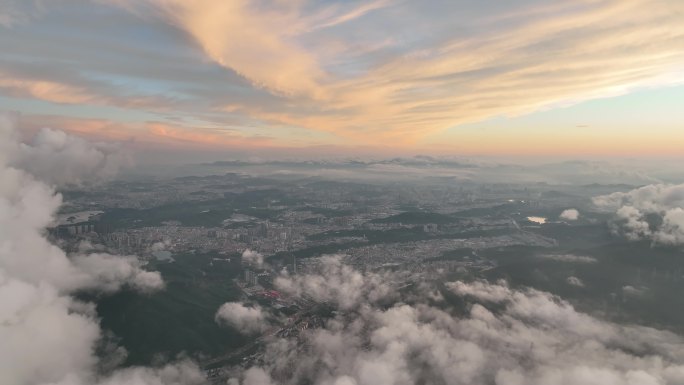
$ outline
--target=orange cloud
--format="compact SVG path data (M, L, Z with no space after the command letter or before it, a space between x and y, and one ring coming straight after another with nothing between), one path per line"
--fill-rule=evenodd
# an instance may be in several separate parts
M151 135L150 139L159 142L173 142L210 147L246 147L250 148L271 147L275 145L270 138L258 137L248 137L227 132L216 129L211 129L192 127L185 127L156 122L149 122L144 125Z
M326 76L318 66L315 57L286 36L287 32L296 29L297 16L293 7L286 2L281 3L276 11L256 8L253 3L246 0L220 1L206 0L198 0L190 2L177 0L152 0L172 22L187 31L200 45L211 59L222 65L230 68L251 81L256 85L279 93L305 95L311 97L320 97L325 92L318 81Z
M162 8L173 23L186 31L203 47L209 58L286 99L276 110L243 105L242 110L258 119L338 134L351 140L416 142L426 135L461 124L503 115L514 116L529 113L550 105L563 104L624 93L636 88L684 80L677 73L684 61L684 24L681 17L684 2L655 2L651 0L576 1L505 15L508 27L501 27L502 17L480 20L482 33L466 38L444 36L442 44L416 47L412 52L389 58L380 64L351 77L323 71L326 65L341 58L328 58L318 54L325 46L325 40L306 48L300 43L316 25L327 25L304 14L298 2L261 9L244 1L195 1L149 0ZM329 16L330 24L346 21L347 14ZM348 13L351 19L365 13Z
M144 146L151 145L177 146L207 148L251 148L255 149L277 146L270 138L248 136L216 129L210 129L192 126L188 127L157 122L126 123L100 119L83 119L49 115L23 115L20 120L20 125L29 136L44 127L55 128L94 140L103 141L134 142Z
M684 134L677 127L653 127L646 136L639 130L622 130L585 127L572 130L564 130L554 127L544 130L539 129L521 134L521 127L493 127L489 129L471 129L445 134L439 134L420 144L379 143L366 141L333 145L317 145L289 143L268 138L245 136L237 133L205 128L157 122L125 123L99 119L82 119L48 115L22 115L19 123L27 137L44 127L55 128L97 141L110 141L131 144L141 149L162 147L207 150L237 149L276 156L286 154L301 156L394 156L420 153L438 155L553 157L585 157L608 156L645 157L682 156L681 150L684 146Z
M159 116L158 121L182 120L208 122L190 127L157 123L126 124L95 120L73 129L118 140L125 136L168 145L227 146L251 145L260 146L321 144L352 147L361 143L370 147L418 148L448 128L499 116L515 116L590 99L623 94L637 88L684 82L684 42L684 1L606 0L551 1L535 8L500 11L501 5L481 6L481 17L466 21L458 18L454 8L407 2L386 0L345 2L214 0L104 0L88 4L99 8L110 2L140 16L139 22L155 28L160 21L184 32L191 40L165 36L164 43L196 44L203 56L194 58L180 47L160 47L160 55L136 56L147 48L143 43L129 48L130 41L116 42L126 48L114 63L78 57L87 71L73 70L69 61L54 60L55 72L40 66L22 68L23 55L45 61L54 51L66 55L79 50L51 51L41 58L39 49L10 51L9 59L0 63L0 90L7 95L67 104L112 105ZM444 148L457 148L471 139L473 149L495 148L496 138L485 146L466 134L445 136ZM228 123L241 126L241 132L271 130L273 140L215 128ZM175 48L182 52L172 68L165 66L177 54ZM528 144L537 139L522 130ZM7 29L20 41L22 31ZM217 73L215 63L231 74ZM442 22L442 27L433 29L432 21ZM206 66L186 71L191 65ZM232 72L243 77L236 82ZM131 17L119 11L117 17Z
M58 103L75 104L90 103L98 100L99 98L85 89L58 82L46 80L42 80L22 79L5 75L0 72L0 87L11 94L23 97L29 97Z

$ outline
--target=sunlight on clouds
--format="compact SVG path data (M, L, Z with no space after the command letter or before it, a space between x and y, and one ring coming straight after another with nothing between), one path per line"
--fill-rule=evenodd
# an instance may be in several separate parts
M283 38L292 27L298 24L294 11L288 3L280 3L275 10L258 9L245 0L221 2L206 0L190 2L171 0L153 0L163 11L171 21L187 31L202 47L208 56L219 64L230 68L251 81L256 85L276 92L288 94L301 94L311 97L321 97L325 91L317 81L325 75L318 67L314 56L295 43Z
M224 146L228 147L233 146L267 146L272 145L270 138L256 137L245 137L225 130L211 129L200 129L189 127L176 126L163 123L152 122L148 122L146 126L152 136L152 141L162 141L187 143L199 145L219 147Z
M274 4L270 7L259 7L242 2L185 2L152 0L163 10L168 20L186 31L201 45L211 59L237 72L255 84L286 97L279 111L244 106L242 111L259 119L332 132L345 137L412 142L432 132L494 116L527 114L547 105L621 94L635 88L673 80L666 77L684 61L684 25L678 13L684 10L684 4L676 2L629 1L605 1L561 2L558 6L505 15L507 23L495 18L479 20L482 33L466 38L444 36L444 42L392 57L351 79L323 71L327 64L316 53L326 42L308 48L297 42L307 40L307 32L321 26L333 25L365 15L371 6L352 12L329 16L328 24L305 12L314 12L302 4ZM381 20L393 14L380 11L372 14Z
M19 96L26 96L57 103L79 104L84 103L95 102L98 98L87 90L69 85L47 80L38 80L18 79L13 77L5 76L0 71L0 89L6 90L11 94L15 94Z
M390 146L410 151L434 149L516 153L557 151L547 146L540 150L536 144L560 134L570 138L566 147L581 151L612 153L624 142L623 152L658 152L658 145L670 152L671 142L649 137L642 128L637 135L627 134L613 141L614 133L571 132L548 123L535 128L511 126L512 133L494 138L491 133L470 133L467 124L498 118L514 125L513 117L570 106L591 99L611 97L665 85L684 84L684 1L632 0L524 1L514 4L475 4L465 1L437 3L383 0L338 2L309 0L287 1L265 0L261 1L101 0L84 5L82 15L72 16L52 3L9 1L9 7L0 8L0 26L7 35L0 36L0 44L10 42L0 63L0 92L6 97L90 108L94 105L121 108L153 116L139 120L127 134L161 138L165 141L222 144L225 138L216 136L216 127L239 127L240 134L269 136L276 145L309 144L340 146ZM112 19L132 26L132 34L142 38L134 44L84 23L74 27L72 17L91 17L92 26ZM154 133L146 125L148 121L175 121L180 128ZM93 47L110 49L97 59L85 53ZM71 36L81 35L92 32L82 49ZM660 115L659 111L645 114L650 125ZM631 122L612 113L615 125ZM21 112L43 114L54 113L27 108ZM242 140L229 137L230 145ZM49 62L49 66L29 64Z

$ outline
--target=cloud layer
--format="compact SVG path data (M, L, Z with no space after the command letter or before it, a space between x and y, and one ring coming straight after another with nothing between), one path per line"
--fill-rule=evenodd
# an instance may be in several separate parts
M225 323L232 326L243 333L249 334L263 331L268 327L268 323L266 321L266 315L260 306L256 305L252 307L248 307L238 302L229 302L222 305L218 310L215 316L216 323Z
M458 281L447 284L445 289L463 305L455 306L437 297L427 301L426 290L401 299L395 297L393 305L376 306L370 299L379 286L393 287L390 281L355 285L352 290L355 306L343 301L334 302L339 312L321 328L301 332L299 341L276 338L268 339L264 358L228 383L253 385L310 383L323 385L334 384L470 384L520 385L524 384L613 385L678 384L684 381L684 340L679 336L663 331L636 326L621 326L578 312L570 304L551 294L530 289L512 289L504 282L490 283L483 281L466 282ZM310 287L312 297L332 291L324 282L335 282L351 274L344 269L328 268L319 273L320 280L310 277L300 279L321 283ZM372 273L353 272L363 280L375 281L379 277ZM567 283L581 287L581 281L569 279Z
M684 245L684 184L678 185L652 184L626 192L618 192L593 198L594 205L603 210L615 213L615 218L611 223L611 227L614 233L625 236L628 240L639 240L646 239L658 244L671 245Z
M263 265L264 261L263 256L262 254L257 252L250 249L246 249L242 254L242 262L250 265L256 267L260 267Z
M576 209L565 209L559 216L560 219L562 219L570 221L574 221L578 219L579 219L579 211Z
M281 275L275 279L274 284L279 290L291 295L309 297L316 301L330 303L342 309L351 309L366 304L374 304L392 297L395 295L388 281L389 276L377 274L363 274L349 266L342 263L340 255L321 256L320 274L293 275L295 276Z
M34 136L30 144L21 143L11 160L11 164L26 171L35 177L52 185L73 184L85 181L92 183L110 179L118 174L121 167L129 164L130 160L113 145L101 143L90 143L78 137L69 135L62 131L43 128Z
M416 3L379 0L367 2L294 1L250 1L110 0L80 5L76 15L45 2L11 2L0 13L6 57L0 61L0 90L9 97L36 99L61 104L105 106L107 119L124 109L127 123L133 118L142 127L153 121L160 133L184 140L205 142L208 135L224 142L269 140L291 144L358 144L360 139L371 145L413 145L436 133L461 124L504 116L515 116L595 98L620 95L639 88L682 83L684 31L680 18L684 5L675 1L554 1L526 0L518 4L475 4L465 1ZM128 25L132 35L150 38L117 40L107 21ZM108 55L89 55L105 45ZM76 41L68 36L92 36L89 40ZM50 66L40 65L50 58Z
M93 352L102 338L94 305L77 300L72 295L77 291L112 292L124 286L145 292L161 289L163 285L160 273L144 271L135 257L122 257L101 253L84 253L68 256L45 238L45 229L52 221L55 213L61 203L61 196L27 170L42 170L41 166L32 167L34 158L37 163L44 162L54 148L32 147L29 152L17 142L11 123L4 119L0 123L0 217L0 302L0 383L21 385L46 384L82 385L89 384L162 384L198 383L204 378L193 364L187 363L161 368L132 368L107 374L97 372L98 358ZM53 184L80 183L79 177L92 177L88 169L82 176L74 173L52 175ZM96 154L97 150L88 148L86 143L51 131L66 142L78 143L77 149L87 154ZM72 158L55 155L53 167L69 167L72 163Z
M396 41L379 40L370 33L368 56L381 55L380 65L363 55L354 62L355 72L342 74L336 68L354 48L349 37L336 35L334 25L342 24L364 31L380 22L405 25L410 20L390 18L413 11L412 23L420 14L411 5L382 2L345 12L340 5L269 2L258 4L241 1L222 3L207 1L188 2L151 0L151 4L161 10L165 19L194 38L210 59L244 77L255 85L296 100L299 108L293 109L281 105L269 110L231 103L227 108L241 111L263 120L333 132L350 137L372 134L399 141L461 124L496 116L528 113L544 106L622 93L632 88L662 82L684 59L677 47L684 41L684 31L676 14L683 9L671 1L664 7L653 7L652 1L556 2L545 7L530 4L520 10L505 9L493 17L481 14L469 23L456 19L465 31L460 36L440 29L441 17L436 7L427 12L437 27L432 33L445 33L440 39L423 38L419 47L399 47ZM399 51L398 55L391 55L392 48ZM340 47L329 50L331 43Z

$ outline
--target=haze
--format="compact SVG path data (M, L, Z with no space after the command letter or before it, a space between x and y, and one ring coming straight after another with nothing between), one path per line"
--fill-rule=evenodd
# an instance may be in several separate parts
M0 385L684 385L684 88L684 0L536 0L502 1L428 0L0 0Z

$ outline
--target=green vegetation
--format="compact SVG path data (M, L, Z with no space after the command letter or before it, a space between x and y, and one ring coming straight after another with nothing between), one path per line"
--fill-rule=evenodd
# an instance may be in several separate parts
M157 226L166 221L179 221L182 225L187 226L220 227L225 219L229 218L232 214L237 212L262 219L270 219L276 217L280 211L267 208L271 201L282 194L279 190L257 190L238 194L226 194L226 198L210 200L175 203L144 209L121 208L108 210L100 219L116 228Z
M460 248L443 252L440 256L426 259L426 261L446 261L455 260L460 261L467 257L473 257L474 253L474 250L470 248Z
M307 258L314 257L326 254L334 254L349 248L362 246L367 243L362 242L345 242L341 243L333 243L309 247L290 252L279 252L267 258L270 260L276 260L287 261L291 256L295 256L298 258Z
M341 237L365 237L368 244L377 244L403 242L409 242L433 239L449 239L472 238L510 234L513 230L506 228L502 229L480 230L474 230L461 232L439 233L435 233L425 232L422 226L415 226L402 228L385 230L345 230L324 232L308 236L312 240L318 240Z
M491 281L504 279L516 287L529 287L550 292L570 301L581 311L600 313L601 317L607 317L619 322L638 323L654 327L669 329L678 333L684 332L684 298L681 294L681 289L684 284L684 251L670 248L652 248L649 242L627 242L614 239L612 243L605 243L599 246L576 249L561 249L551 250L521 246L479 251L479 255L497 262L498 266L485 272L484 277ZM573 262L543 258L548 254L568 254L595 258L596 262L590 263ZM584 286L579 287L568 284L567 279L572 276L579 278ZM627 286L637 289L632 292L624 292Z
M277 217L283 210L274 210L266 208L244 208L242 209L236 209L235 212L238 213L254 217L265 220L268 219L273 219Z
M129 354L126 365L150 364L159 353L172 357L182 352L195 356L203 355L217 355L247 343L247 338L227 326L220 326L214 322L214 314L223 303L239 299L240 292L230 279L240 273L240 268L233 263L213 260L216 255L183 255L175 256L175 263L155 263L152 268L161 272L166 284L165 290L148 295L144 295L127 291L100 299L96 305L103 329L110 330L120 339L120 344L126 348Z
M323 215L329 218L348 216L354 213L350 210L341 210L325 208L317 207L310 207L306 206L308 207L303 207L298 210L303 211L309 211L314 214L318 214Z
M502 204L492 207L488 207L474 208L460 211L453 214L461 217L482 217L499 216L509 214L518 209L521 205L513 203L508 203L506 204Z
M426 234L421 227L413 227L409 228L403 228L387 230L351 230L329 231L308 236L310 240L320 240L329 238L346 237L366 237L369 243L373 244L378 243L405 242L426 239Z
M371 222L378 223L393 223L416 224L426 224L430 223L439 224L456 223L460 222L460 219L449 215L431 212L417 212L406 212L388 217L374 220Z

